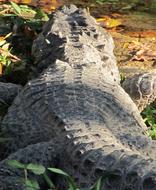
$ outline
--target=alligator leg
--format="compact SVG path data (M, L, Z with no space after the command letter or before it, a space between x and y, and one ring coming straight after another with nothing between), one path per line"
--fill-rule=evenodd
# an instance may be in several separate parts
M53 130L53 125L57 126L61 124L61 121L53 113L48 111L45 103L44 96L45 85L44 81L40 79L37 79L27 84L21 92L16 98L13 105L9 109L7 114L4 118L1 125L1 130L2 132L1 137L10 139L4 143L0 143L0 160L4 159L10 154L17 151L18 149L23 148L31 144L35 144L41 142L46 142L50 141L55 138L56 135ZM33 85L30 84L33 82Z
M152 103L155 99L156 95L156 74L154 73L141 73L143 74L138 74L131 77L129 77L124 81L122 85L125 90L130 96L137 106L140 112L143 111L143 110L147 105Z

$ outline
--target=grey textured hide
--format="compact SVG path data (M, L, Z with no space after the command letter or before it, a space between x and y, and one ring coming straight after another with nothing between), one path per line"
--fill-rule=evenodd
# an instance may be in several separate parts
M5 161L9 159L16 159L25 163L31 162L61 168L73 176L80 187L88 187L94 183L101 175L112 172L104 184L102 190L156 190L156 143L148 137L147 130L136 106L128 95L121 87L119 81L119 74L115 58L113 52L114 47L112 38L104 29L97 25L96 21L85 10L79 9L72 5L66 8L66 6L54 13L51 19L45 24L42 32L34 42L33 47L33 54L36 60L35 64L37 69L41 74L37 79L30 81L16 98L2 122L1 126L4 136L12 139L12 141L1 145L0 150L2 160L0 164L0 190L21 190L26 189L18 180L21 173L8 167ZM58 185L60 190L66 189L64 181L55 179ZM42 180L39 180L43 189L44 184Z

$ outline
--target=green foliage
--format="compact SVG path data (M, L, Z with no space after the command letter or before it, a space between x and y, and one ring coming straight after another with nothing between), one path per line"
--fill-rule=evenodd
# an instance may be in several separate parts
M49 19L48 15L41 10L42 9L38 9L37 8L36 13L34 18L38 20L46 21L50 20Z
M149 133L152 138L152 139L156 139L156 110L155 108L151 106L147 106L143 112L142 111L142 116L144 119L145 124L149 127Z
M0 62L7 67L11 64L11 59L6 55L1 54L0 57Z
M38 165L30 163L30 165L29 163L26 167L26 169L32 171L34 174L39 175L43 174L45 171L45 167L41 165Z
M96 3L102 4L105 3L115 3L120 1L118 0L96 0Z
M101 190L101 187L103 183L102 184L103 179L102 181L103 177L100 177L96 183L92 188L91 190Z
M28 171L30 171L35 174L37 175L41 175L45 173L45 168L44 166L30 163L31 164L24 164L16 160L8 160L7 163L9 166L15 169L23 169L24 171L24 178L21 179L22 183L26 186L27 190L39 190L40 188L38 183L37 180L32 179L28 179Z
M41 28L43 23L44 22L49 20L48 14L47 14L43 11L40 9L34 9L26 5L17 5L16 3L12 2L11 1L11 5L13 9L14 10L12 14L5 14L2 16L17 17L18 17L18 21L17 22L28 26L32 28L31 29L35 30Z
M48 14L41 10L36 8L33 8L27 5L19 5L13 2L10 2L10 6L9 4L7 8L3 7L0 8L0 13L1 21L4 22L4 25L9 22L8 26L9 26L8 30L9 34L8 32L7 36L4 30L4 36L0 37L0 75L1 75L8 78L12 78L16 81L18 80L18 76L12 76L16 73L20 73L19 69L20 67L21 71L27 74L28 70L26 66L30 64L30 58L29 60L32 43L38 33L40 32L43 25L45 21L49 20ZM22 79L23 81L27 80L26 75L23 75L26 79ZM21 41L23 44L23 46L21 46ZM6 9L7 11L4 10ZM14 35L11 34L13 33ZM27 61L22 61L25 60Z
M67 181L69 186L69 190L76 190L77 189L76 184L73 179L72 177L71 177L65 172L59 169L55 168L48 168L48 170L59 175L61 175L65 177Z
M33 173L37 175L42 175L47 184L51 190L57 189L56 188L53 182L49 177L46 172L49 171L57 175L63 176L66 180L68 184L68 190L101 190L103 184L105 180L110 174L105 175L100 177L95 184L91 187L90 187L79 189L76 184L73 178L65 172L63 170L56 168L47 168L47 171L46 169L44 166L36 164L28 163L30 164L24 164L16 160L8 160L7 163L9 166L15 169L23 169L24 171L24 178L21 179L22 183L26 186L26 190L38 190L40 189L38 181L34 179L29 179L28 176L28 171Z
M18 169L26 169L26 165L19 162L20 161L14 160L9 160L8 159L7 164L13 168Z
M13 9L14 9L14 13L12 14L8 14L10 15L5 14L4 16L18 16L24 19L25 20L30 20L28 21L34 20L47 21L49 19L47 14L41 10L39 9L35 9L35 10L32 8L26 5L17 5L16 3L12 2L10 2Z
M126 78L124 74L122 73L120 73L120 83L122 84L125 80Z
M14 8L16 14L19 15L21 14L21 10L20 6L19 6L15 3L14 2L10 2L12 7Z
M38 182L36 180L32 180L28 179L25 181L25 184L27 188L27 190L36 190L34 189L39 190L40 188Z

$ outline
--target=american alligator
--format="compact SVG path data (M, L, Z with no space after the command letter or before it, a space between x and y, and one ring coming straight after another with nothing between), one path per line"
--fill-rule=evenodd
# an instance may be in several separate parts
M32 52L35 58L36 71L40 74L37 78L28 82L15 99L8 111L2 122L1 127L4 137L8 137L12 139L8 143L2 144L0 148L2 161L0 163L0 190L22 190L27 189L18 180L21 173L11 168L6 164L6 160L15 159L25 163L38 163L48 166L59 167L72 175L80 187L90 187L100 176L111 172L104 184L102 190L156 190L156 142L151 140L148 136L147 128L144 123L135 104L129 96L120 85L120 79L118 70L113 52L114 45L111 36L102 28L98 25L93 17L84 9L79 9L73 5L63 7L54 13L50 19L44 26L42 32L34 42ZM65 182L55 179L58 185L60 190L66 189ZM45 189L43 181L39 180L41 184L41 188ZM144 88L140 84L140 90ZM144 90L146 94L151 92Z

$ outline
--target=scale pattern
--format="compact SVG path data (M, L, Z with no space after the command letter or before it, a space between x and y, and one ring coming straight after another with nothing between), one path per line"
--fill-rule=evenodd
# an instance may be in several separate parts
M23 190L27 188L21 186L17 180L21 174L8 167L5 163L7 159L16 159L25 163L33 162L55 167L56 166L63 169L74 177L80 187L84 187L92 185L101 175L112 172L104 184L102 190L154 190L156 186L156 143L148 137L147 130L136 106L129 96L120 85L119 73L116 65L116 61L113 52L114 45L111 36L97 24L95 20L84 9L79 9L73 5L65 6L52 15L52 17L45 25L42 32L34 43L32 52L36 60L35 64L40 76L27 84L13 103L3 120L1 126L4 136L11 138L11 141L0 147L3 159L0 163L0 186L1 190ZM58 179L59 189L63 190L66 189L65 184Z
M0 104L3 104L10 105L14 99L19 93L22 87L19 85L14 84L10 83L6 83L0 82Z
M123 85L122 85L126 92L130 95L132 99L136 104L141 113L143 110L147 105L152 103L155 99L156 95L156 73L142 73L144 74L139 74L135 75L132 77L126 79L123 83Z

